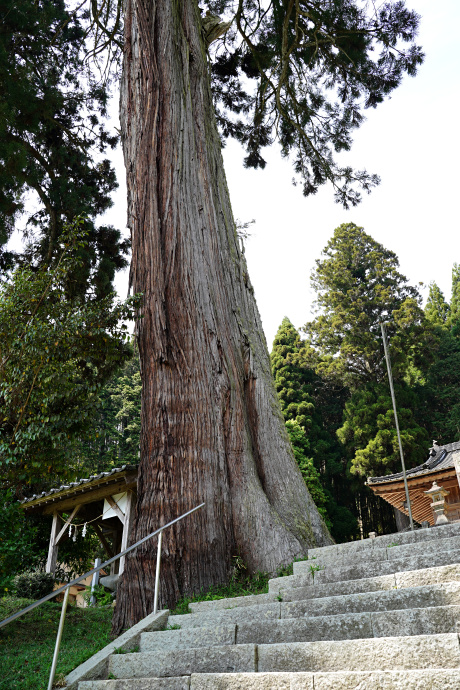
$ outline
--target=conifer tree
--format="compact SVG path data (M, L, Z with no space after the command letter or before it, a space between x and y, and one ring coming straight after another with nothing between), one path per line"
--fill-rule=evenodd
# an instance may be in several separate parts
M452 271L452 291L450 303L450 310L449 319L452 324L456 323L460 318L460 264L454 263Z
M368 383L361 389L357 389L345 405L342 425L337 431L337 435L351 459L350 471L364 478L370 476L380 476L393 473L401 470L400 454L389 387L383 383L372 385ZM417 422L416 417L420 403L417 395L403 380L395 385L395 391L398 407L398 416L406 466L412 467L423 462L426 458L430 440L427 431Z
M422 366L429 355L429 335L419 293L399 271L399 261L395 254L376 241L361 228L352 223L340 225L326 246L311 275L311 283L317 294L316 305L319 315L312 321L307 323L304 328L311 344L322 356L317 370L325 375L331 376L354 390L365 384L386 381L387 374L380 328L380 321L387 321L394 379L403 379L409 366Z
M103 155L107 148L114 148L119 136L110 134L104 126L109 95L107 85L86 69L85 62L87 29L81 12L66 6L64 0L3 0L0 10L0 91L3 97L0 112L0 271L8 269L18 260L35 266L50 265L59 251L60 238L66 223L84 215L88 242L80 250L81 262L67 288L74 295L90 292L101 298L110 293L115 272L127 265L128 242L121 239L120 231L109 225L96 226L96 218L112 206L111 194L118 186L113 165ZM14 229L21 232L26 245L18 256L6 248Z
M450 309L448 304L445 300L444 295L440 289L434 281L432 281L429 286L429 294L425 308L425 313L426 317L433 325L442 327L445 326L449 319L450 313Z
M362 229L351 223L339 226L323 252L323 259L318 260L312 275L312 283L317 292L317 305L322 312L305 326L310 342L317 350L320 356L316 369L320 375L338 380L350 388L351 398L346 402L342 425L336 432L350 459L350 471L363 477L394 472L399 466L399 453L379 322L386 321L390 337L390 349L404 451L409 465L417 464L426 454L428 439L426 431L417 422L414 414L419 406L418 400L405 381L421 368L426 371L432 358L430 347L434 346L436 339L420 305L421 299L417 290L409 285L405 277L398 271L399 263L395 254L378 243Z
M439 339L435 359L427 374L424 392L426 397L422 419L426 427L430 429L432 437L437 439L439 443L444 444L460 440L460 317L447 327L439 330L438 335Z
M342 541L355 535L356 529L356 521L349 509L345 507L347 494L347 469L335 433L336 426L329 428L331 414L329 408L337 404L343 396L337 390L327 391L324 383L314 370L318 358L306 341L302 341L298 332L288 318L285 316L276 334L271 355L272 370L281 407L295 456L313 499L327 523L335 540ZM341 415L334 414L335 425Z

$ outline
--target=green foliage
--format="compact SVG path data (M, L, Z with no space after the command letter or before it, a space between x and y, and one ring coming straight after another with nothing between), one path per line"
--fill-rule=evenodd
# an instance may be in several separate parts
M46 555L46 551L41 550L37 540L39 527L25 517L24 512L20 507L18 502L14 500L12 489L0 492L0 596L5 589L11 592L13 585L13 578L16 573L38 566L40 562Z
M433 325L443 327L448 320L450 310L449 306L445 300L443 293L434 281L432 281L429 286L429 294L425 308L425 313L426 317Z
M426 398L423 419L424 423L430 430L433 438L442 444L449 443L460 440L460 317L451 327L440 329L439 334L439 345L436 352L436 359L428 372L425 391Z
M78 470L81 476L108 470L112 467L124 464L137 464L139 448L141 409L141 394L142 388L138 352L136 347L133 343L133 354L120 369L116 371L99 393L97 409L94 414L91 435L79 443L76 453L78 460Z
M124 303L115 302L113 294L101 299L82 299L68 296L67 286L80 262L79 249L86 246L79 220L67 229L59 258L53 265L35 270L25 267L17 269L10 280L0 286L0 462L1 480L4 485L23 485L57 477L64 478L72 474L70 460L72 445L91 424L100 389L113 373L131 354L123 321L133 317L133 311L139 304L139 298L130 298Z
M256 573L251 575L239 557L235 557L235 565L231 579L227 584L212 587L206 591L190 596L186 596L178 601L175 608L171 611L171 615L185 614L190 613L189 606L190 603L201 601L208 601L264 593L268 593L268 582L271 576L266 573Z
M47 602L0 630L0 666L1 670L0 690L35 690L47 687L61 611L61 605L54 602ZM67 611L61 647L58 659L56 679L62 679L74 669L108 644L111 640L110 635L113 608L90 608L84 609L71 605ZM33 601L9 597L0 599L0 621L29 605Z
M309 429L313 422L314 405L312 395L314 382L316 377L308 358L309 354L314 354L307 350L306 342L301 341L300 336L290 321L285 317L275 337L271 358L272 371L275 379L275 385L285 419L295 420L299 426Z
M328 500L320 481L320 476L313 463L313 459L307 456L309 445L305 431L296 420L287 420L286 426L293 450L295 458L311 496L329 529L333 526L329 518L327 512L327 506Z
M91 586L87 586L83 595L83 598L88 605L93 595L95 599L95 606L107 606L112 604L114 599L113 593L109 591L102 585L98 585L92 590Z
M40 599L53 591L55 579L53 574L35 570L37 571L27 571L15 576L13 582L14 587L17 597L35 600Z
M359 388L364 384L385 381L387 376L380 327L380 321L389 322L387 326L394 379L403 378L410 364L417 367L426 366L432 342L431 334L423 311L420 307L421 298L417 290L407 284L406 278L398 271L399 262L395 254L378 243L361 228L349 222L338 227L323 251L324 259L316 261L316 267L311 276L311 282L317 294L316 306L322 313L304 327L311 343L323 358L317 366L318 373L335 378L353 390Z
M245 166L257 168L266 167L260 150L279 138L284 156L292 156L296 176L301 182L305 195L314 194L327 180L332 182L337 200L347 207L360 202L359 188L367 192L378 182L377 176L338 165L334 154L351 148L353 131L362 124L364 109L378 106L400 84L404 74L414 75L423 58L422 50L413 43L417 34L419 17L405 8L404 2L389 2L378 6L354 0L335 0L320 3L312 0L295 3L276 1L267 5L246 0L239 2L235 17L234 3L229 0L205 0L204 9L225 14L224 19L235 19L223 42L211 45L213 88L218 107L217 116L223 135L235 137L246 146Z
M318 357L306 341L302 341L297 331L288 319L284 318L275 338L271 355L272 370L286 425L296 459L315 503L334 537L342 541L355 535L357 526L355 518L345 506L338 506L336 502L345 492L342 485L347 481L344 475L346 471L342 461L340 447L335 436L335 431L341 419L343 394L330 386L315 373L314 368L318 362Z
M460 264L454 263L452 271L452 292L450 304L450 310L449 317L451 326L460 320Z
M87 49L84 10L67 7L64 0L3 0L0 12L0 89L2 96L0 111L0 271L6 269L17 259L38 265L50 265L60 252L60 245L66 226L78 214L84 214L87 243L78 249L81 262L75 266L72 282L67 286L73 295L82 295L90 290L99 298L109 295L115 271L127 265L128 241L121 241L120 232L111 226L96 227L95 219L112 205L110 195L117 187L115 172L109 160L101 158L106 149L116 145L118 137L109 134L102 124L107 112L108 93L106 87L87 71L84 60ZM27 245L21 257L16 257L4 248L13 231L19 229L17 221L25 212L27 217L24 235ZM25 206L25 198L33 201L33 214Z
M344 422L337 434L351 458L351 472L363 476L379 476L395 472L401 469L399 448L390 393L388 386L375 384L372 388L369 384L361 390L355 391L345 406ZM413 412L418 403L417 396L402 381L395 389L395 394L398 401L398 417L406 466L411 467L425 461L429 442L428 433L415 421Z

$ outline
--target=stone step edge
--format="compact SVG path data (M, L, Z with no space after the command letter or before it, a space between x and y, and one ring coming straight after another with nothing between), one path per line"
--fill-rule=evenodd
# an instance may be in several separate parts
M170 616L167 623L174 626L174 619L179 620L184 616L190 617L194 619L209 616L211 621L217 617L220 620L226 616L228 612L236 609L247 612L247 615L263 612L265 607L271 607L279 601L280 607L280 618L282 618L282 604L291 604L328 599L332 599L358 597L372 594L378 597L389 592L407 592L407 590L423 590L427 588L439 586L444 587L450 584L456 585L460 585L460 580L444 580L440 582L427 583L420 585L410 585L406 587L397 587L396 584L393 588L362 592L353 592L345 594L329 594L328 596L316 597L312 599L308 598L284 601L281 595L276 596L273 601L249 606L237 606L226 608L217 608L211 611L197 611L190 614L181 614L181 617L177 616ZM196 627L210 627L204 625ZM277 620L277 618L269 619L266 620Z
M377 580L381 578L395 578L395 588L400 589L404 588L408 585L397 584L414 578L429 577L434 577L455 568L460 567L460 563L451 563L438 566L434 566L422 568L417 568L413 570L404 570L382 575L355 579L346 579L323 583L311 581L306 583L305 578L309 578L309 574L302 574L269 579L269 591L280 593L281 589L285 591L308 587L331 587L348 583L368 582L370 580ZM302 578L301 582L292 584L292 578ZM289 586L280 588L276 586L282 583ZM430 584L435 582L433 580L423 584ZM445 580L435 580L442 583Z
M392 609L374 610L351 611L336 613L323 613L316 615L307 615L307 613L296 616L289 616L267 619L242 622L230 622L226 623L220 619L217 621L192 627L186 627L168 631L166 632L178 633L186 631L203 631L208 631L214 628L235 628L236 640L233 644L247 644L245 643L238 643L238 627L264 624L269 625L273 623L299 621L309 621L311 625L321 623L320 619L334 619L357 616L371 615L381 616L388 615L409 614L422 611L431 613L432 611L440 612L445 611L447 612L456 609L460 610L460 603L458 604L443 604L431 606L418 606ZM154 633L163 631L149 631L141 634L141 639ZM460 615L458 633L460 634Z
M460 630L460 604L402 609L394 609L375 611L362 611L314 616L300 616L293 618L288 617L265 622L255 621L244 623L236 623L226 626L228 636L234 639L230 642L209 642L209 636L203 645L192 639L182 646L170 647L159 644L149 648L149 637L152 633L142 633L139 654L156 654L162 651L178 652L205 649L209 647L231 647L250 644L258 645L288 644L300 642L343 642L350 639L358 643L364 640L400 637L408 638L438 634L457 634ZM343 625L348 635L357 625L361 636L322 638L310 640L295 639L287 640L280 639L273 641L256 640L261 626L270 623L279 631L288 630L300 622L304 623L305 628L319 628L326 626L327 634L331 635L330 629L335 627L343 634ZM187 628L198 637L213 630L204 626L195 628ZM432 625L437 632L427 632ZM400 624L395 624L394 618L401 619ZM438 621L442 615L442 624Z
M293 576L307 572L320 572L326 569L345 570L350 568L369 567L373 567L377 568L387 564L392 567L397 568L416 560L429 559L433 560L433 552L429 553L418 553L412 556L408 555L399 556L395 558L379 560L373 560L357 559L348 563L334 563L334 561L321 562L315 559L304 561L298 561L294 563L293 572ZM439 555L443 558L453 559L458 558L460 563L460 548L456 548L435 552L435 555Z
M283 690L288 687L294 690L349 690L353 687L365 687L361 684L365 681L368 688L379 687L384 684L385 690L420 690L421 686L436 690L457 690L460 685L460 669L455 667L442 669L416 669L401 671L358 671L324 672L259 672L200 674L165 678L150 678L87 681L80 682L78 690L131 690L137 681L141 684L151 684L152 690L228 690L242 690L246 687L250 690L264 690L268 687L274 689L273 681L279 681ZM161 681L155 686L151 681ZM429 685L423 681L429 681Z
M426 541L460 535L460 522L423 529L418 529L413 532L398 532L386 535L381 535L374 538L370 538L308 549L307 554L309 557L315 555L330 553L342 553L349 552L359 554L364 554L368 549L382 548L395 541L400 541L402 545Z
M400 571L380 576L348 580L341 580L334 583L319 583L315 585L314 581L310 584L303 583L298 585L277 588L277 585L286 584L291 584L285 581L287 577L304 577L309 575L309 573L300 573L296 575L269 579L269 593L254 594L200 602L193 602L188 605L193 613L204 613L215 610L224 609L230 609L250 606L250 603L242 603L260 597L264 603L273 603L279 600L280 592L295 589L307 587L329 587L334 584L341 584L347 582L354 582L361 581L366 582L383 578L394 578L396 589L401 589L397 583L397 577L402 575L407 576L410 574L421 573L450 568L456 563L439 566L434 566L430 568L423 568L410 571ZM321 595L313 598L323 598ZM384 591L382 590L368 590L371 591ZM326 596L335 596L330 594Z
M399 558L409 558L427 554L427 552L452 551L456 551L460 549L460 544L456 544L460 538L460 534L447 537L438 538L405 544L390 543L389 545L377 547L363 551L352 551L348 552L344 551L327 553L314 555L298 561L294 562L294 572L299 564L309 563L318 565L335 563L337 565L342 565L353 564L358 561L363 562L374 562L389 561Z
M295 642L268 644L243 644L230 647L213 647L165 652L160 663L163 668L162 677L173 677L174 673L168 673L168 667L174 668L182 675L193 674L194 670L185 670L188 665L197 663L202 666L222 663L223 654L231 654L225 658L225 664L231 663L241 668L234 668L233 672L248 672L297 671L291 664L322 664L321 658L327 659L326 666L321 672L327 672L395 670L394 665L399 670L460 668L460 658L459 637L457 633L440 633L442 634L374 638L358 640ZM157 677L153 671L157 654L132 653L124 655L112 655L108 671L127 680L136 677L136 673L131 675L131 668L144 669L149 677ZM226 672L222 668L196 669L195 673L219 673ZM319 673L319 668L313 668L310 672ZM148 660L154 661L152 668ZM283 668L275 668L280 664ZM145 677L138 674L137 678ZM177 666L182 666L182 672Z

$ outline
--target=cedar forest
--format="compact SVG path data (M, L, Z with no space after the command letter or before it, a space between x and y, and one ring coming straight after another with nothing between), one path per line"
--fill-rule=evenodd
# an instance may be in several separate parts
M119 78L121 31L116 5L105 1L99 14L71 11L62 0L23 0L20 10L14 0L5 0L0 38L0 85L3 96L0 114L0 413L0 465L2 513L0 520L0 585L6 586L14 573L43 563L50 526L37 518L26 524L17 508L17 500L67 481L139 461L142 381L138 347L122 320L142 318L142 294L119 304L111 292L115 272L126 266L129 246L115 227L98 225L96 218L111 206L111 193L118 187L113 166L104 153L119 142L104 126L111 85ZM399 455L379 324L387 321L404 453L408 468L425 461L432 438L442 444L460 440L460 266L454 264L450 304L433 281L424 309L419 291L400 274L397 255L372 239L372 230L347 223L335 229L312 274L311 283L316 293L317 316L298 331L286 317L280 325L270 356L275 385L295 459L315 504L336 542L396 530L394 512L365 486L365 478L400 471ZM242 69L248 79L266 70L276 51L267 32L265 48L261 41L250 56L241 45L228 55L216 52L212 78L221 135L234 136L248 148L246 166L265 167L260 148L270 143L274 116L269 103L247 95L238 76ZM354 183L366 191L379 182L375 176L335 168L328 145L337 150L350 148L350 131L360 123L361 115L353 100L361 93L357 83L342 88L343 113L328 105L316 83L312 85L310 107L325 109L331 122L320 137L319 165L283 109L280 134L285 152L300 146L295 170L303 179L305 196L329 180L334 185L336 196L346 207L360 202ZM366 105L372 108L398 86L404 71L414 75L424 56L413 43L418 19L398 2L382 21L386 26L387 47L399 38L411 44L399 61L387 54L380 66L392 61L391 75L378 79L362 57L360 79L377 80ZM26 218L23 251L14 253L7 244L22 219ZM228 116L226 109L250 117L254 102L258 103L249 126ZM75 565L84 550L80 538L66 556ZM338 80L341 66L331 50L331 72ZM339 7L352 18L356 3L343 1ZM224 12L227 2L207 3L212 11ZM299 98L288 90L285 110ZM355 54L363 55L367 48L357 40ZM306 118L300 122L305 133L313 126ZM36 202L33 212L27 202L31 195ZM241 13L236 22L247 31ZM98 149L97 162L88 152ZM281 94L281 81L273 91Z

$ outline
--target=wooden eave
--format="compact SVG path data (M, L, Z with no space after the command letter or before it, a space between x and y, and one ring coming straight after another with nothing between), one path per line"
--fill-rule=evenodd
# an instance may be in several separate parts
M428 521L432 526L434 523L434 517L431 505L432 502L430 497L426 496L423 492L431 487L433 481L435 481L449 491L449 486L458 486L458 482L454 466L437 471L429 472L416 477L409 476L407 480L413 518L418 522ZM374 493L408 516L408 511L402 505L406 500L404 482L401 478L393 481L384 482L377 484L368 484Z
M135 488L137 481L137 470L127 469L111 475L106 475L98 478L91 481L67 487L61 491L38 497L32 501L22 504L21 507L26 511L33 511L40 512L44 514L51 514L57 510L61 511L70 509L76 506L95 502L103 499L108 496L123 492Z

